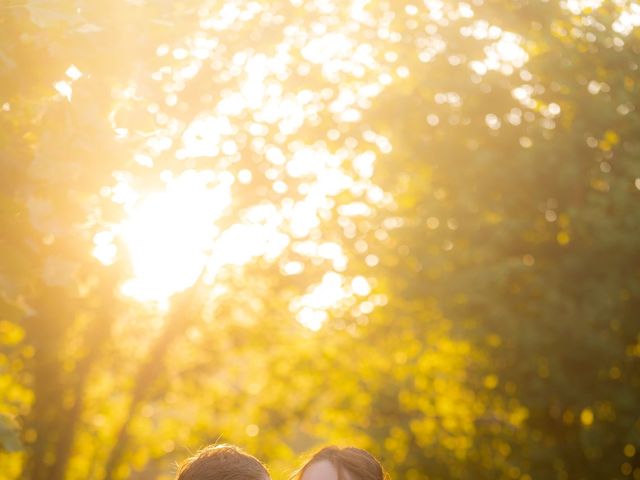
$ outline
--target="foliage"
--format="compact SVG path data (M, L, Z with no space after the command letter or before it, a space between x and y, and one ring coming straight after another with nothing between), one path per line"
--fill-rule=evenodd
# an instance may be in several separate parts
M0 5L0 259L0 479L172 478L174 464L200 446L220 439L242 445L272 465L274 478L286 478L303 453L328 442L358 444L379 456L395 478L609 479L640 476L640 395L639 268L640 123L638 115L638 4L633 2L542 2L489 0L468 2L194 1L184 2L31 0ZM136 274L136 254L120 232L147 195L202 173L212 189L228 189L230 202L205 202L166 221L200 217L215 224L206 264L163 303L143 301L126 291ZM171 277L179 251L157 257L156 277ZM108 259L94 253L104 238L113 238ZM150 252L162 237L143 244Z

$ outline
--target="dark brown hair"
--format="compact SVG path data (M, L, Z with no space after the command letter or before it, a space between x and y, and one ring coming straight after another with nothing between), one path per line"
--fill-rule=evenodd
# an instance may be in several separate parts
M176 476L176 480L266 480L270 478L267 470L263 464L254 457L244 452L237 447L225 444L211 445L201 450L195 455L184 461L180 467Z
M354 447L348 447L342 448L335 446L329 446L323 448L314 454L292 477L293 480L300 480L304 474L305 470L313 464L320 461L328 461L333 465L337 472L338 480L345 480L349 478L353 480L388 480L388 476L380 463L373 455L362 449Z

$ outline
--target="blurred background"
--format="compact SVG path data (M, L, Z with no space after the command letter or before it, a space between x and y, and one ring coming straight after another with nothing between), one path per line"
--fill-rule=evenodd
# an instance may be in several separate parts
M269 464L275 480L285 480L306 453L326 443L355 444L377 455L395 479L473 479L567 480L640 479L640 133L640 3L626 0L413 0L152 0L1 0L0 11L0 478L34 480L89 479L172 479L176 463L215 440L238 444Z

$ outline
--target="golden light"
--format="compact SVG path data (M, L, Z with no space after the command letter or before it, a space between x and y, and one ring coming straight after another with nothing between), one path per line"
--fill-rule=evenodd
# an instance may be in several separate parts
M123 293L143 301L160 301L192 285L202 271L217 233L215 222L231 202L229 190L231 179L226 176L218 177L211 171L197 172L190 170L168 181L166 190L147 194L132 207L128 217L120 226L120 235L129 250L134 276L122 286Z
M166 61L151 77L162 84L166 97L150 102L146 110L156 118L157 127L134 158L139 165L153 170L156 158L174 146L177 162L210 158L211 171L187 171L174 177L165 172L165 189L154 192L136 192L131 177L119 172L109 197L126 208L127 218L119 225L94 237L94 256L107 265L118 255L115 245L117 238L125 244L134 274L122 287L123 293L139 301L166 302L173 293L189 288L202 273L204 283L214 284L221 270L230 265L241 266L258 257L275 262L287 248L314 261L327 261L332 268L317 285L312 285L290 309L304 325L317 330L327 317L326 311L353 295L368 295L370 288L363 276L352 281L342 275L349 261L339 244L317 240L322 220L334 205L334 197L348 191L367 200L344 206L339 210L349 230L356 224L350 218L371 214L370 206L390 201L387 195L371 181L378 152L389 153L392 147L388 139L367 129L362 138L372 149L358 152L356 138L344 138L345 145L332 152L323 138L309 144L295 137L305 124L317 125L320 111L327 110L336 124L360 121L361 113L393 79L395 69L382 65L373 44L355 40L355 32L370 20L365 1L354 1L350 9L352 22L341 26L316 22L310 30L291 24L274 52L262 53L252 48L237 51L219 74L237 80L235 87L221 91L204 110L184 123L163 112L164 106L179 107L183 86L196 75L204 62L212 59L218 42L214 31L227 29L237 18L247 19L259 13L251 9L224 8L213 16L203 10L200 30L187 38L182 46L158 45L156 55ZM282 195L282 201L262 203L234 210L233 185L255 182L251 170L241 169L233 176L228 170L248 145L265 160L274 193ZM307 75L312 65L320 66L319 75L327 87L319 90L284 88L294 68L299 75ZM301 275L305 268L305 261L287 261L284 256L279 270L285 275ZM222 214L232 212L233 224L219 231L215 224ZM333 127L325 136L332 142L339 140L341 133ZM295 202L286 196L294 184L301 198ZM405 77L410 74L406 67L398 67L397 76ZM300 64L294 53L297 48L303 60ZM251 123L239 120L250 113ZM124 130L114 123L114 132ZM276 133L275 142L268 132Z
M323 276L322 282L315 286L306 294L300 298L292 305L292 309L297 312L298 319L303 325L312 330L318 330L327 318L327 310L348 296L348 294L344 286L342 276L334 272L329 272Z

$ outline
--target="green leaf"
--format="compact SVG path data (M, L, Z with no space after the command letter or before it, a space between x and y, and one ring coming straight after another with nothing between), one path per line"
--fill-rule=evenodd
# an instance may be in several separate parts
M6 414L0 414L0 450L8 452L14 452L21 451L23 447L19 437L19 426L15 420Z

